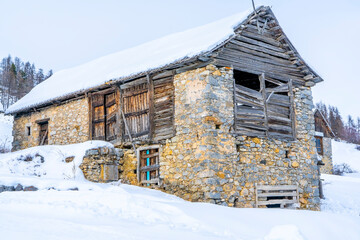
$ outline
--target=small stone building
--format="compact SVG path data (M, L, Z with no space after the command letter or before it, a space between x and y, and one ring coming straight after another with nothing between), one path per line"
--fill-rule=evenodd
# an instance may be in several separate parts
M191 201L200 201L238 207L254 207L267 201L275 204L262 204L267 206L291 202L290 195L305 209L319 209L319 179L315 141L315 130L311 87L323 80L304 61L286 36L273 13L269 7L259 7L256 11L243 13L200 27L179 33L101 58L78 67L56 73L50 78L37 86L27 95L8 109L7 113L15 116L13 151L43 144L69 144L92 140L103 140L112 142L122 153L118 164L119 174L107 174L118 177L125 183L158 188ZM258 189L273 189L280 189L276 199L269 192L260 194ZM284 191L289 188L296 189L287 196ZM90 156L85 162L101 158Z
M329 174L333 174L333 170L332 151L331 139L335 137L335 135L332 130L329 124L321 112L317 109L316 108L314 113L315 125L315 138L317 153L321 164L320 167L320 172L323 173Z

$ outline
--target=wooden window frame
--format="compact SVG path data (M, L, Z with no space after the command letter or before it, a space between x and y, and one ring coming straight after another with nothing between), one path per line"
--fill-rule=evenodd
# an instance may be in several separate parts
M315 136L315 143L316 149L318 154L322 156L324 152L323 149L324 151L323 144L323 137L317 136ZM319 140L319 142L320 146L318 147L317 141ZM320 152L319 150L320 147Z
M160 162L161 150L161 146L159 145L150 145L152 146L141 147L137 149L137 178L139 183L150 186L149 185L151 184L160 185ZM143 151L152 150L154 149L158 149L157 155L153 157L157 157L155 165L149 165L150 169L154 169L151 171L157 171L157 176L155 179L145 180L141 179L141 173L144 172L150 172L142 169L141 168L141 162L142 158L141 155Z

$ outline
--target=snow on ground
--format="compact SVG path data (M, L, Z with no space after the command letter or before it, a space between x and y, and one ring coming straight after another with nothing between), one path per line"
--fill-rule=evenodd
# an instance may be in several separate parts
M0 154L0 185L15 185L20 182L23 186L35 186L41 190L34 192L0 192L0 227L1 239L50 239L85 240L98 239L200 239L283 240L319 240L360 239L360 178L360 174L351 174L344 176L321 175L325 180L324 184L325 200L323 200L322 212L299 210L271 209L239 209L204 203L192 203L159 191L114 182L106 184L94 183L85 180L78 166L86 150L95 147L113 145L100 141L90 141L85 143L62 146L40 146L12 153ZM74 161L69 163L64 162L65 157L75 156ZM58 191L77 187L78 191ZM32 157L33 161L24 161ZM56 190L47 190L54 186Z
M123 184L117 185L88 183L97 187L92 190L68 191L43 190L36 192L5 192L0 194L0 227L1 237L5 239L65 239L69 240L92 239L224 239L306 240L318 239L316 240L360 239L360 221L359 217L309 211L274 209L238 209L203 203L192 203L158 191Z
M348 174L345 176L339 176L326 174L322 174L320 178L324 179L323 186L324 190L325 198L322 202L321 211L345 214L356 216L360 219L360 174L356 173L353 174Z
M0 154L0 185L15 186L19 183L25 186L34 186L40 189L47 189L51 187L56 187L56 189L66 189L75 187L85 181L83 174L79 167L86 150L102 146L113 147L113 145L107 142L99 141L89 141L84 143L58 146L60 145L50 145L34 147L12 153ZM75 157L73 161L69 163L65 163L65 158L72 156Z
M339 142L332 140L333 161L333 164L340 164L345 163L349 165L352 169L358 172L360 172L360 151L355 149L357 145L344 142Z
M0 151L4 150L9 151L11 150L11 144L13 139L12 134L13 121L13 117L11 116L6 116L2 113L0 111ZM2 105L0 106L1 108L2 106Z

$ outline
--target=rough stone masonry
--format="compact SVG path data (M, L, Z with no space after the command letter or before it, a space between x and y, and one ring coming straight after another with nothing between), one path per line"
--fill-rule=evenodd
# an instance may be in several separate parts
M268 185L299 184L300 202L300 208L318 210L320 201L319 194L319 181L318 170L314 139L314 121L312 109L313 105L310 87L299 87L294 89L297 139L293 141L279 140L267 138L254 138L245 136L237 137L233 136L232 131L234 116L233 85L233 72L231 68L217 68L212 65L176 75L174 79L175 91L175 118L176 136L168 140L161 147L160 170L161 186L165 192L171 193L190 201L201 201L236 207L255 207L255 183ZM121 161L121 179L132 184L138 184L135 173L137 160L133 150L126 150Z

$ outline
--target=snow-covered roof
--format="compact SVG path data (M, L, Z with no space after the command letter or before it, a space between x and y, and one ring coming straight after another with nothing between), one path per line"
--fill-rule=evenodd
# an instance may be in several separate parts
M51 77L35 87L25 96L7 109L6 113L11 114L35 107L94 87L100 86L111 80L118 80L134 76L140 73L156 69L190 58L209 52L220 45L235 34L234 29L242 23L252 11L246 11L206 25L170 35L138 46L105 56L79 66L57 72Z

